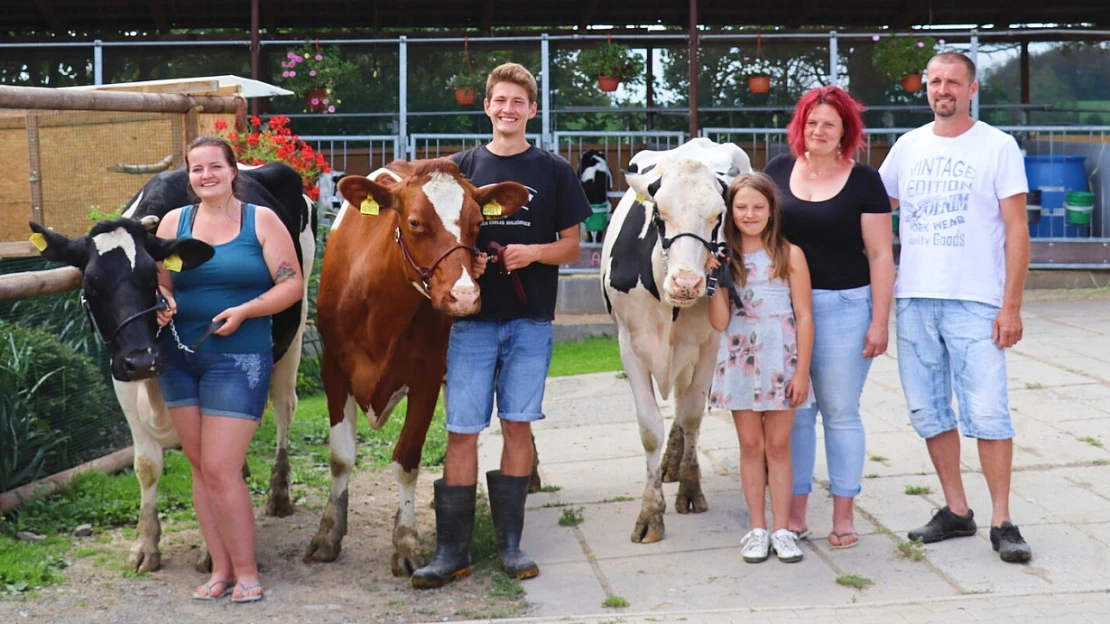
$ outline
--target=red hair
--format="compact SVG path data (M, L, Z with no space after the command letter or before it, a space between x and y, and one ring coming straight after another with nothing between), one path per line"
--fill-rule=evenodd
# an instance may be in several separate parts
M787 139L792 154L797 157L806 154L804 131L808 118L816 107L822 104L830 105L838 114L843 124L843 135L840 142L840 151L844 156L853 158L863 142L864 125L862 119L863 105L853 98L845 90L831 85L812 89L802 96L796 105L793 117L787 127Z

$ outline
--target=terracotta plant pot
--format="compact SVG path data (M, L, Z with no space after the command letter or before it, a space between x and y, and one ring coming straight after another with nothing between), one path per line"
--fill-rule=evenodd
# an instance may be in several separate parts
M327 96L327 90L323 88L318 88L305 91L303 95L306 107L310 110L317 111L326 109L328 105L323 101ZM313 103L314 99L317 103Z
M922 86L922 74L908 74L901 79L901 85L904 91L909 92L916 92L920 90Z
M458 105L473 105L476 99L476 89L473 87L454 88L454 97Z
M750 76L747 81L750 92L758 94L768 93L771 85L771 78L767 75Z
M604 92L614 92L618 87L621 81L620 77L602 76L598 76L597 80L599 89Z

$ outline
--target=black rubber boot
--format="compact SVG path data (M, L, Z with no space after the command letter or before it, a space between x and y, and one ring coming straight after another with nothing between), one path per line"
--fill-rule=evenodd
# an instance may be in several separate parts
M474 526L476 485L464 486L446 486L443 479L434 481L434 488L436 523L436 549L433 559L428 565L416 570L411 579L412 585L417 588L438 588L453 580L469 575L471 570L469 551Z
M490 508L497 538L498 550L503 569L508 576L518 579L527 579L539 575L539 569L535 561L521 552L519 547L524 523L525 505L530 480L529 476L514 477L501 475L499 470L487 472Z

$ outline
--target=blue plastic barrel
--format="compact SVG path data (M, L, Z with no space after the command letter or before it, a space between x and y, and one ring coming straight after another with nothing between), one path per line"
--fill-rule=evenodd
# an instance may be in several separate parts
M1085 155L1030 155L1025 157L1025 168L1030 190L1041 190L1042 215L1038 224L1030 224L1031 236L1044 238L1053 237L1078 237L1080 233L1076 226L1068 225L1065 220L1065 199L1068 192L1089 191L1085 166Z

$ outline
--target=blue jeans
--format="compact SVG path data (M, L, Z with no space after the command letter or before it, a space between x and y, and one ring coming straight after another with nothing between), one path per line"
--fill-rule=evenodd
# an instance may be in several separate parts
M542 405L546 378L553 351L553 330L551 321L526 318L500 321L454 321L451 332L447 360L446 409L446 428L450 433L477 434L489 426L493 408L495 389L499 419L517 422L530 422L543 419Z
M816 401L811 407L796 409L791 444L794 495L809 494L812 490L816 451L816 413L821 412L831 494L841 497L853 497L859 495L865 456L865 433L860 412L860 396L873 359L862 357L866 334L872 320L872 309L870 285L846 290L813 290L813 314L815 326L815 339L811 368L811 379Z
M165 342L163 351L165 363L164 371L159 378L159 385L166 405L170 408L199 405L202 415L261 420L266 404L273 367L273 351L257 353L213 353L207 352L187 353Z
M896 299L899 373L913 428L924 438L928 439L957 427L957 417L952 407L953 384L960 408L958 424L965 436L978 439L997 440L1014 438L1014 432L1008 406L1005 352L992 341L993 323L999 311L999 307L975 301L914 298Z

